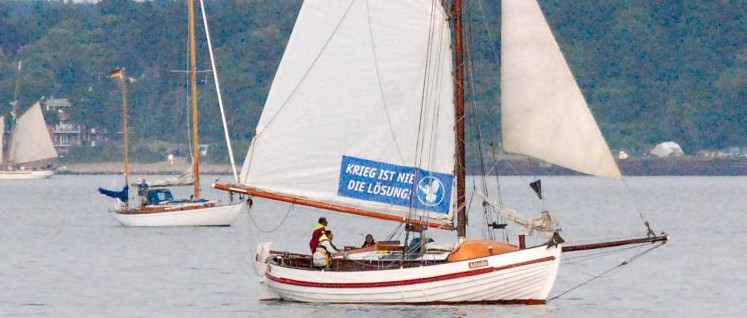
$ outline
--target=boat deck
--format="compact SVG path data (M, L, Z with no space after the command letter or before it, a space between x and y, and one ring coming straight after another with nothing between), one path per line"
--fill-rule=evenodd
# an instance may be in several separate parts
M218 203L215 201L177 201L173 202L158 204L151 204L142 206L138 208L134 208L120 211L117 213L124 214L141 214L158 213L167 212L186 211L216 207Z
M404 247L397 241L379 242L372 246L360 248L348 248L341 252L333 254L329 267L315 267L313 264L313 259L311 255L288 252L272 251L272 255L269 259L269 263L284 267L300 269L335 271L360 271L415 267L445 263L445 260L438 260L422 259L420 254L411 254L403 258ZM382 253L375 258L367 259L353 256L371 253Z
M400 258L394 259L361 260L341 258L332 258L329 267L317 267L313 266L313 261L312 256L296 254L289 255L284 253L280 255L273 255L269 260L270 263L284 267L299 269L314 270L337 271L356 271L377 270L401 268L418 267L422 266L440 264L445 263L445 261L426 261L418 259L409 260Z

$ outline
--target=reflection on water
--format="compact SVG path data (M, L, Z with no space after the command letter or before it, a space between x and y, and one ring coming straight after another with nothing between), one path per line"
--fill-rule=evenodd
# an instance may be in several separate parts
M641 214L658 231L667 230L672 240L665 247L543 306L437 306L327 305L256 301L256 274L251 263L254 246L258 241L274 241L275 247L305 253L309 234L318 216L327 216L338 246L359 245L367 232L385 240L397 224L279 204L256 199L252 214L244 213L232 228L127 228L118 225L106 211L112 202L95 191L100 186L116 188L122 178L114 176L56 176L49 180L0 181L0 314L10 316L43 316L66 317L94 316L115 317L150 316L177 317L531 317L742 317L737 305L747 290L747 276L742 275L747 254L738 252L747 242L747 177L631 177L623 183L588 177L543 177L544 202L537 199L526 184L534 180L523 177L501 178L503 204L530 217L549 209L560 221L565 239L573 244L645 234ZM566 254L553 295L557 295L613 267L642 249L634 249L616 253ZM475 198L470 216L469 236L480 236L484 220ZM432 231L431 235L440 245L454 242L452 232ZM515 242L518 232L509 229L507 236ZM226 196L208 190L206 197ZM204 189L216 178L207 177Z

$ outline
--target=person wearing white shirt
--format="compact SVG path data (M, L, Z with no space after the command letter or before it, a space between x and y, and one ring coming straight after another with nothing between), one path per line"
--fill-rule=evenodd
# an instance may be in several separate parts
M329 267L331 254L339 252L332 243L333 236L332 232L328 230L324 235L320 236L319 243L313 256L313 265L316 267Z

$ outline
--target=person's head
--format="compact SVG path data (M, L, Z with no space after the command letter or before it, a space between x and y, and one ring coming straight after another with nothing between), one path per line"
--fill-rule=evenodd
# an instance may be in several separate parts
M331 240L333 237L333 235L331 231L327 231L319 237L318 241L321 242Z
M374 241L373 236L371 234L367 234L365 237L365 242L368 243L373 243Z
M328 225L328 222L326 218L325 217L321 217L318 219L318 223L323 225L326 226Z

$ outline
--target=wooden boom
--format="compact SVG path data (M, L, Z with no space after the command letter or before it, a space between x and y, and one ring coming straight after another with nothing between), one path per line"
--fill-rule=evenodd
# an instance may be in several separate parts
M249 187L214 183L213 188L220 190L245 194L269 199L279 201L339 212L385 220L418 225L447 230L453 230L453 225L426 221L414 219L407 219L399 216L365 210L341 205L319 202L298 197L290 196L268 192Z

